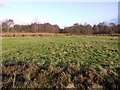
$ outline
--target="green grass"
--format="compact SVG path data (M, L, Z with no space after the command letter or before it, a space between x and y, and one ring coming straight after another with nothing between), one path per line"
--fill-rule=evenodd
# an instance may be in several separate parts
M58 66L56 65L62 66L68 64L73 64L79 66L99 65L103 65L107 67L115 67L117 63L118 64L120 63L119 56L119 52L118 45L120 45L120 41L118 41L118 37L100 36L58 36L43 36L39 37L8 37L2 38L2 61L3 63L6 62L13 60L19 61L20 60L24 61L33 62L43 65L47 65L51 64L54 66Z

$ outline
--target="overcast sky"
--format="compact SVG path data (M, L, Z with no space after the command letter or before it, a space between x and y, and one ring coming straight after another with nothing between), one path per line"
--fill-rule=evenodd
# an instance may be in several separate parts
M20 1L19 2L15 0L11 0L7 1L3 0L4 1L0 1L0 20L9 19L13 19L15 23L22 24L29 24L32 22L36 21L40 23L46 23L48 22L52 24L57 24L62 28L66 26L69 26L75 24L73 23L78 23L82 24L86 22L92 25L94 24L98 24L100 22L113 20L117 20L118 18L118 0L110 0L108 0L112 2L100 2L99 1L97 2L86 2L88 1L84 2L79 2L76 0L76 2L41 2L37 0L29 0L29 3L28 0ZM47 0L49 1L51 0ZM91 0L93 1L95 0ZM115 1L113 2L111 1Z

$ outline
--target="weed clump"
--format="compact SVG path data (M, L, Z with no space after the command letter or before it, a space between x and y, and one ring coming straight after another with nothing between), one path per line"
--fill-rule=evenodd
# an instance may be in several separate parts
M2 74L1 72L2 78L2 88L73 88L90 89L98 88L105 89L111 89L109 90L115 89L119 89L120 87L120 82L119 67L111 69L105 69L105 68L101 66L91 67L85 68L83 71L80 67L70 64L66 65L62 67L49 65L48 67L44 66L34 63L27 62L23 61L19 61L15 62L11 61L12 62L4 63L2 67L1 65L2 70ZM104 69L106 70L103 70Z

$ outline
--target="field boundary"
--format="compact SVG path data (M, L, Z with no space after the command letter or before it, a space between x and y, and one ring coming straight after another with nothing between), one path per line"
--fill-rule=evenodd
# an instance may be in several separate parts
M82 34L78 35L72 34L66 33L68 34L64 33L0 33L0 37L20 37L33 36L72 36L70 35L75 36L120 36L120 34L87 34L89 35Z

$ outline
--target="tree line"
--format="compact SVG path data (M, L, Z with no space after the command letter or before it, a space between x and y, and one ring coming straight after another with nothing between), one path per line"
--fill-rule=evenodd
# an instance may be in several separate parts
M62 33L77 34L119 34L120 32L120 24L117 24L111 23L108 25L104 22L97 24L99 25L95 25L91 26L90 24L84 24L84 25L76 23L72 26L68 27L63 28L65 29L59 29L61 28L57 25L51 25L50 23L46 23L42 24L38 23L35 22L30 24L31 25L24 25L14 24L14 21L12 19L8 19L3 21L2 22L2 31L3 33L8 32L13 32L11 33L18 32L16 33L22 32L26 33L29 32L38 33L42 32L47 33Z

